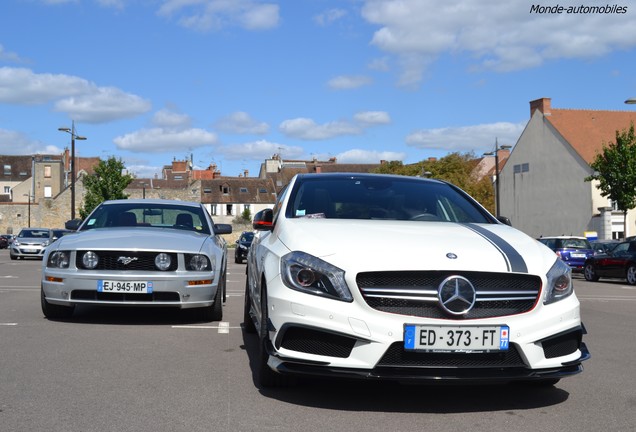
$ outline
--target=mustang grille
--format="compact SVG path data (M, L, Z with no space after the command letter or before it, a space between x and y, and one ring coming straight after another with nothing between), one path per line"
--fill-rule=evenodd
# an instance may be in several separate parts
M158 251L156 252L116 251L106 251L99 250L95 251L99 258L99 262L97 266L94 270L122 271L126 270L139 271L158 271L155 265L155 259L158 254L163 252ZM168 253L171 259L171 264L167 271L176 271L178 267L177 253ZM86 269L82 263L82 257L85 251L77 251L76 256L76 266L80 269Z
M537 302L541 289L541 279L536 276L522 274L470 272L424 271L407 271L405 272L365 272L357 275L356 282L367 304L376 310L403 315L432 318L473 319L505 316L526 312L532 309ZM476 292L475 306L463 316L452 316L444 312L439 303L438 296L438 288L444 279L453 275L462 276L471 282Z

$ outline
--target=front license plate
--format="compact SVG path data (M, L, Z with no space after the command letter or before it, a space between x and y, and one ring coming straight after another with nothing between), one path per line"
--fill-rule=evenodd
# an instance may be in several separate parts
M404 328L404 346L405 350L420 351L451 352L463 352L467 353L508 350L509 340L509 326L443 326L415 325L407 324Z
M145 281L124 281L102 280L97 280L97 292L116 292L139 293L153 293L153 282Z

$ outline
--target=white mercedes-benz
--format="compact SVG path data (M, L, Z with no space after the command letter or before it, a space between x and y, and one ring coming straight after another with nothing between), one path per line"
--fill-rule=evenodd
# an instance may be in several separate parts
M259 334L258 380L262 386L288 385L298 375L407 381L500 382L523 381L550 385L582 371L582 362L591 357L581 337L586 333L580 317L580 305L573 288L570 268L544 245L494 217L467 194L451 184L437 180L389 175L357 174L307 174L295 176L279 196L274 208L256 213L252 226L259 231L248 254L244 317L245 331Z
M63 319L71 317L77 305L86 304L110 306L156 306L182 308L198 308L202 319L208 321L221 321L223 312L222 304L225 300L227 257L227 243L219 234L232 233L231 225L215 224L202 204L180 201L143 199L139 200L116 200L103 202L81 223L77 233L65 235L47 248L43 260L42 272L41 305L44 315L50 319Z

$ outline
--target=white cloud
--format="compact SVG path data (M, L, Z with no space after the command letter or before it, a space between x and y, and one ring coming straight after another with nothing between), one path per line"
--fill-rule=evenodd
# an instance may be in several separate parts
M0 154L9 155L42 154L60 154L64 151L58 147L50 145L31 139L22 133L17 131L13 131L4 129L0 129Z
M27 68L19 68L1 67L0 72L0 103L5 103L21 105L40 105L54 102L54 111L67 113L73 120L91 123L100 123L118 119L134 117L150 110L151 106L150 102L134 95L113 87L100 87L84 79L74 76L59 74L37 74Z
M348 122L340 121L331 122L320 125L315 123L312 119L304 118L298 118L283 121L279 127L280 131L287 136L294 138L306 140L323 140L345 135L358 135L362 133L362 129L358 126L352 124Z
M77 121L88 123L102 123L114 120L126 118L132 118L149 111L152 107L150 102L136 95L127 93L113 87L101 87L95 89L93 92L82 95L67 98L56 102L54 108L56 111L68 113L70 117Z
M462 152L471 151L480 152L494 150L495 140L501 145L514 145L525 127L526 123L517 123L499 122L497 123L460 127L452 127L420 130L409 134L406 138L406 142L409 146L421 149L441 149L450 152Z
M255 120L246 112L234 112L228 116L224 117L214 124L218 130L229 133L242 134L253 134L262 135L269 132L269 124Z
M24 105L29 105L44 104L60 98L75 95L80 95L92 91L94 85L83 79L73 76L57 74L35 74L30 69L22 68L1 67L0 70L0 102L5 103Z
M255 141L239 144L234 144L220 147L217 153L223 155L227 160L241 160L262 161L270 157L274 154L282 154L284 157L293 159L302 156L304 151L301 147L284 145L264 140Z
M358 88L372 83L372 79L369 77L360 75L354 76L347 76L343 75L330 79L327 84L329 88L338 90L342 90Z
M346 16L347 12L346 10L338 8L333 8L315 16L314 20L318 25L322 26L326 26L330 25L335 22Z
M500 71L509 71L535 67L553 59L568 58L587 59L600 56L617 49L628 49L636 46L636 15L628 13L623 14L597 13L544 14L530 13L531 3L502 0L449 0L442 2L435 0L365 0L361 14L367 21L380 27L373 36L371 43L383 51L397 56L402 69L400 84L411 85L420 81L425 70L439 55L449 53L469 53L475 60L475 66ZM591 5L606 6L594 1Z
M280 124L279 129L284 135L293 138L305 140L325 140L342 136L361 135L367 128L379 125L389 124L391 121L389 114L382 111L368 111L355 114L352 121L341 120L318 124L314 120L307 118L300 118L285 120Z
M5 61L17 63L22 62L22 60L16 53L10 52L5 50L3 45L1 43L0 46L0 61Z
M215 134L204 130L195 128L191 129L177 131L160 128L154 128L150 129L143 129L138 131L114 138L114 142L118 149L136 152L172 152L177 151L182 152L206 146L212 146L218 144L218 139Z
M354 115L354 120L360 124L368 126L389 124L391 123L391 119L388 113L383 111L367 111L365 112L359 112Z
M406 158L406 154L402 152L378 151L373 151L357 149L352 149L339 154L336 156L338 163L362 163L369 164L380 163L381 160L392 161L397 160L402 161Z
M175 129L189 128L192 122L190 117L188 115L179 113L168 109L163 109L156 112L153 117L152 122L156 126L162 128L177 128Z
M203 32L217 30L230 26L239 26L247 30L267 30L277 27L280 21L279 6L273 3L262 3L251 0L165 0L158 11L158 15L170 18L176 16L179 24L184 27Z

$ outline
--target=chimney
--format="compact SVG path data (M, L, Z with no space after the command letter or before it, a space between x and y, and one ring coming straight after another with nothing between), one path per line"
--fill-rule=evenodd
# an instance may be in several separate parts
M531 117L537 109L542 112L543 116L547 116L551 115L551 98L542 98L530 102L530 107Z
M246 179L249 175L249 171L248 169L244 169L244 176Z
M316 165L315 168L315 173L321 173L322 171L322 166L320 165Z

